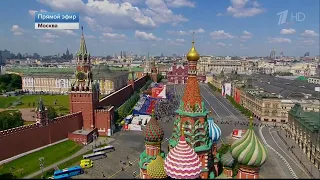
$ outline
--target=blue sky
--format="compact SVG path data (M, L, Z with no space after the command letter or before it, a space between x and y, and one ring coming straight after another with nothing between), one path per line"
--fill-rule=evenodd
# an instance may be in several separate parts
M80 22L84 29L88 49L92 55L106 55L115 53L120 54L120 50L140 54L146 54L149 48L152 55L158 55L162 53L166 55L176 54L181 55L187 53L191 45L192 35L191 31L195 31L196 48L201 55L233 55L264 56L268 55L273 47L279 56L280 51L287 55L301 56L306 52L310 52L310 55L319 55L319 0L200 0L194 1L188 0L75 0L1 0L0 17L7 17L0 22L0 49L7 49L13 52L30 53L36 52L43 55L62 53L68 47L72 53L76 52L79 46L80 30L34 30L34 11L80 12ZM288 16L285 23L278 25L279 17L277 13L288 10ZM300 13L300 21L291 18L295 13Z

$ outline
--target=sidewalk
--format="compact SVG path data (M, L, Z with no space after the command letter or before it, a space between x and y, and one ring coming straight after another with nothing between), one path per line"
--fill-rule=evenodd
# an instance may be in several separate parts
M281 131L277 131L277 133L282 141L289 147L294 146L296 147L289 151L289 152L293 154L298 161L304 168L309 174L313 179L319 179L320 177L320 170L317 169L314 164L311 163L307 156L299 146L297 143L295 143L293 139L285 136L285 131L283 130L279 130Z
M92 147L95 143L96 142L93 142L85 146L77 152L74 154L65 159L62 160L56 163L46 167L43 170L43 172L47 171L54 168L54 167L59 166L59 165L68 161L74 158L91 150L92 150ZM33 173L29 175L24 177L23 179L30 179L41 174L42 172L42 170L40 170L38 171ZM98 139L98 141L96 143L99 144L99 142L107 144L113 142L115 139L108 137L109 138L105 141L100 140L102 139Z

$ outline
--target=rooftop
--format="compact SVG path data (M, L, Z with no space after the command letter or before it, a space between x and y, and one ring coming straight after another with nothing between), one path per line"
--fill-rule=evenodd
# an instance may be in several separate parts
M287 98L289 97L294 98L304 98L304 94L305 95L309 94L310 95L314 98L320 99L320 93L315 91L315 88L317 85L305 82L295 80L291 80L273 76L261 74L256 74L249 77L254 79L252 81L253 86L255 86L261 88L265 91L271 93L280 94L282 97ZM244 77L248 77L250 76L244 75L241 76Z
M300 104L296 104L289 112L289 114L293 116L295 120L299 121L301 125L305 127L311 131L314 132L319 132L320 128L320 120L319 122L320 117L320 113L318 112L312 112L314 111L309 112L303 111L303 110Z
M83 135L87 135L92 131L87 130L77 130L72 133L74 134Z

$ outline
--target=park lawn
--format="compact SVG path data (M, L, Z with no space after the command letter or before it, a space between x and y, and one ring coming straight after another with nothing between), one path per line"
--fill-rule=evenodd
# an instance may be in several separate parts
M27 125L37 123L34 121L24 121L24 125Z
M21 97L22 104L21 105L17 105L16 108L32 108L34 101L36 104L39 102L40 96L43 101L46 107L47 106L51 106L55 108L61 107L69 107L69 96L67 95L25 95ZM57 104L55 105L54 106L54 101L57 100ZM30 102L30 107L29 105Z
M63 169L78 165L80 165L80 161L83 159L83 155L87 154L92 150L89 150L89 151L80 155L65 162L59 165L58 166L59 169ZM44 178L46 179L53 175L54 170L49 170L44 172ZM42 177L42 175L41 174L32 178L36 179L41 179L41 175Z
M90 154L92 153L92 150L88 150L88 151L67 161L59 165L58 166L59 169L63 169L78 165L80 165L80 161L83 159L83 155ZM45 171L44 174L44 178L46 179L52 176L53 176L53 174L54 170L50 169L52 170ZM41 174L32 178L36 179L41 179L41 175L42 177L42 175ZM98 148L108 145L106 144L102 144L98 146L96 147Z
M40 166L39 165L39 159L40 157L44 157L44 167L50 166L50 165L55 163L75 153L80 150L82 146L73 141L69 140L66 141L49 147L48 147L33 153L27 155L0 166L0 170L1 174L10 173L14 175L18 178L22 178L26 176L39 170Z
M11 104L11 103L15 102L18 98L13 96L9 97L0 96L0 108L8 108Z

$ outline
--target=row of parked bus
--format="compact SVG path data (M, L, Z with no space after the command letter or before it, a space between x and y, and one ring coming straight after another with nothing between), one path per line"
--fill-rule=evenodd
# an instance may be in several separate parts
M112 145L108 145L100 148L93 149L93 153L89 154L83 155L83 161L82 159L79 166L75 166L61 170L56 170L54 173L53 179L68 179L74 176L76 176L84 173L84 170L82 169L94 167L93 166L93 160L101 159L106 157L106 153L109 152L115 151L115 149Z

